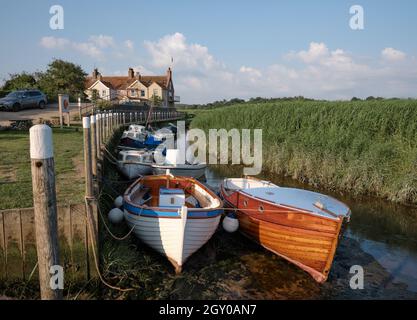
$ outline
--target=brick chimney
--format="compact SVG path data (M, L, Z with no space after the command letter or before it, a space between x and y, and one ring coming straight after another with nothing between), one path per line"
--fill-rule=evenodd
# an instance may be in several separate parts
M137 79L140 80L141 79L141 75L140 72L136 72L135 74Z
M97 68L96 67L93 71L92 75L93 79L98 79L98 78L100 74L101 73L99 73Z
M128 77L132 79L134 78L135 74L133 68L129 68L128 73Z
M168 83L170 79L171 81L172 75L172 71L170 67L167 69L167 79Z

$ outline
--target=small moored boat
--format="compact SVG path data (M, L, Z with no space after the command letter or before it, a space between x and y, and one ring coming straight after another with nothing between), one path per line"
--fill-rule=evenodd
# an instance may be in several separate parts
M221 195L227 205L237 209L236 214L239 220L240 230L243 234L260 244L269 250L291 262L307 272L318 282L325 282L329 274L335 253L343 221L349 219L351 212L347 206L334 198L306 190L280 187L269 182L247 177L249 178L225 179L221 186Z
M124 131L120 140L120 145L118 146L122 149L139 149L144 148L146 147L145 143L147 135L147 132L145 127L141 125L129 125L128 130Z
M139 177L143 175L147 175L152 173L153 153L149 151L143 150L123 150L118 153L117 166L119 171L126 177L131 180Z
M204 163L188 163L180 164L178 154L179 156L179 151L176 149L167 149L166 152L165 162L162 164L152 164L153 172L156 176L164 173L168 170L175 176L183 176L192 177L198 179L204 176L207 165Z
M199 182L192 178L166 175L148 176L139 179L127 189L124 195L124 213L126 222L134 231L136 236L153 249L166 256L174 266L177 273L181 271L183 265L188 258L208 241L217 229L222 213L222 201L210 190Z
M151 132L147 130L144 126L138 125L130 125L128 130L124 131L120 140L119 149L125 150L140 149L145 149L153 150L166 141L170 138L175 139L175 134L168 128L164 128Z

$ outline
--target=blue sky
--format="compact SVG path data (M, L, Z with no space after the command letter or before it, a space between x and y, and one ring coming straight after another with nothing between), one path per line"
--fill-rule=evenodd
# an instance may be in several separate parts
M183 102L206 102L218 99L235 97L303 95L316 98L345 99L354 96L364 97L371 95L413 97L417 96L417 42L415 38L417 31L417 2L413 0L391 1L364 0L346 1L342 0L302 1L163 1L63 1L21 1L17 0L2 3L0 37L2 45L0 52L0 79L5 79L10 72L43 70L52 58L62 58L80 64L88 74L96 66L105 74L125 74L130 66L143 73L164 73L173 55L175 87ZM356 3L364 8L365 29L354 31L349 26L350 15L349 8ZM64 30L50 30L50 6L59 4L64 8Z

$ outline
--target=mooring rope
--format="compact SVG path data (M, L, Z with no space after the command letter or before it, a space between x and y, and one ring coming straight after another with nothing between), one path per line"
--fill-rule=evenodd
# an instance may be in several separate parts
M127 239L129 236L133 231L135 227L134 225L131 230L124 236L123 237L119 237L113 234L110 229L108 225L107 225L102 212L99 205L97 205L97 208L100 216L105 227L105 228L112 237L116 240L121 241ZM100 199L102 195L106 195L112 198L111 195L107 194L108 193L103 193L103 190L101 190L98 196L99 200ZM140 213L141 215L142 211L142 209Z
M109 162L115 165L117 165L117 161L118 161L107 148L106 146L103 146L103 150L106 151L107 155L106 157Z
M123 292L133 291L136 289L130 288L125 289L118 287L114 286L105 281L105 280L100 270L99 265L98 259L95 246L93 239L95 233L93 231L93 227L91 223L91 219L86 219L88 220L87 225L91 236L90 243L92 247L93 254L95 266L97 272L100 279L103 284L112 289ZM85 197L85 203L88 208L89 205L89 201L93 200L97 200L93 197Z
M108 225L106 223L103 215L101 210L98 205L98 211L102 220L103 223L107 231L110 235L110 236L116 240L121 241L122 241L128 238L135 228L135 226L133 226L129 232L124 236L123 237L119 237L113 234L110 229Z

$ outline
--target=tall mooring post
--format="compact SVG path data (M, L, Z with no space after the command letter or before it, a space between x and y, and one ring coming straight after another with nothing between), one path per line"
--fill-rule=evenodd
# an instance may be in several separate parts
M108 127L109 121L109 115L106 111L105 116L105 125L103 129L103 143L104 145L107 140Z
M106 140L108 141L110 135L111 129L111 115L113 114L109 113L107 115L107 121L106 136Z
M98 160L97 151L97 137L96 132L97 128L96 123L96 115L92 115L90 116L91 134L91 147L92 167L92 173L94 178L96 179L97 177L97 158Z
M87 216L86 218L88 234L88 240L91 241L91 248L93 252L95 263L98 263L97 249L98 249L97 242L98 244L98 235L97 222L94 216L94 204L95 200L94 195L94 190L92 168L92 155L91 132L91 124L90 117L83 117L83 126L84 148L85 177L85 186L86 212Z
M101 139L102 121L102 114L100 113L99 112L96 116L96 148L97 158L100 159L101 159Z
M51 300L62 299L62 288L57 287L52 276L55 276L55 268L60 268L59 261L59 252L58 235L57 216L56 193L53 151L52 130L48 125L35 125L30 130L30 149L32 180L36 241L41 299L46 300ZM62 268L61 269L61 277L63 277Z

